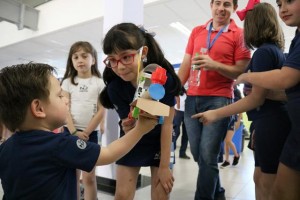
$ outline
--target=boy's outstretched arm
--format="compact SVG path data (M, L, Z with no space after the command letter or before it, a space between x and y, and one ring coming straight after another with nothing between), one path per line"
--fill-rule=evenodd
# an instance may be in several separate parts
M107 147L101 147L100 153L97 161L96 165L104 165L112 163L119 159L130 151L142 137L145 134L152 130L157 124L158 120L156 119L152 119L144 117L140 115L139 118L136 123L136 126L132 129L126 134L122 137L108 145Z

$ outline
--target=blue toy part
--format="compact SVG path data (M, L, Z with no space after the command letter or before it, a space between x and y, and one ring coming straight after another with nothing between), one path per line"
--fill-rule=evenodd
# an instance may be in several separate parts
M164 122L164 117L163 116L159 116L158 123L159 124L163 124Z
M152 99L157 100L159 100L163 98L165 94L165 90L163 86L160 84L158 84L154 83L156 84L151 84L148 90L149 93Z

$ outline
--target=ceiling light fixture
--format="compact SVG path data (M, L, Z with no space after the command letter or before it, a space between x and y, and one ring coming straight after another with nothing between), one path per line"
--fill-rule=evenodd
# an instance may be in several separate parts
M182 33L188 36L190 36L191 31L189 29L179 22L174 22L170 24L170 26L176 29Z

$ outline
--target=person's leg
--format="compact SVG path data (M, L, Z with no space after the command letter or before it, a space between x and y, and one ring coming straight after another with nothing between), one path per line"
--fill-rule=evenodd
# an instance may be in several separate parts
M87 200L96 200L97 198L97 183L96 181L95 166L91 172L88 172L82 171L82 178L84 189L84 199ZM98 144L98 131L93 131L90 135L88 141L93 143Z
M268 199L271 193L271 191L273 187L276 176L276 174L270 174L262 172L261 175L260 183L261 191L261 192L263 199Z
M188 145L188 138L186 130L186 127L184 121L184 112L180 111L182 125L181 127L182 131L181 144L179 152L179 156L182 157L188 158L189 160L189 158L186 154L187 147Z
M176 143L178 138L180 134L181 119L181 115L180 111L176 110L175 109L175 113L173 121L173 130L175 134L174 147L175 150L176 148Z
M229 150L231 149L233 152L235 157L239 157L239 153L238 155L235 144L232 142L232 138L233 138L235 132L232 130L228 130L226 135L225 142L226 147L225 152L225 158L228 162L229 160Z
M229 157L229 153L232 141L232 138L234 134L234 131L232 130L227 130L226 136L224 142L225 157L225 161L230 162Z
M87 200L96 200L97 198L97 187L95 171L95 166L94 169L90 172L88 172L82 171L82 177L84 188L84 199Z
M116 185L115 200L133 200L135 195L137 180L140 169L140 167L130 167L121 165L117 165L116 174L116 180L117 184Z
M196 98L198 97L191 96L187 96L185 103L184 121L185 123L187 133L190 146L191 153L195 162L200 162L199 150L202 125L199 121L198 119L192 119L191 116L196 113ZM195 198L196 200L198 195L199 196L199 187L198 183L196 187ZM198 171L198 180L200 175Z
M260 168L259 166L255 166L253 178L255 185L255 196L256 198L254 199L259 200L263 200L263 198L261 190L260 183L261 173L262 173Z
M260 118L255 121L255 144L256 142L255 151L255 155L259 164L260 168L260 177L257 186L259 189L261 199L269 199L270 195L276 175L278 170L279 160L281 153L290 129L290 125L288 117L285 113L279 113L278 115L274 114L271 116Z
M266 200L270 196L272 187L275 180L276 174L266 173L262 172L261 168L258 166L255 167L254 176L255 190L256 200Z
M163 187L158 181L158 167L151 167L151 199L154 200L168 200L169 198L169 193L166 193Z
M223 159L224 153L224 140L223 142L222 140L221 145L218 157L218 163L223 163L224 157Z
M76 169L76 174L77 186L76 184L77 188L77 199L80 200L81 198L80 183L81 170Z
M219 179L219 172L217 162L218 155L220 150L221 143L225 136L229 121L229 118L224 118L210 125L204 126L200 123L198 119L191 119L191 116L196 113L225 106L230 103L230 99L221 97L194 97L188 96L186 100L185 106L185 110L184 121L185 123L191 150L194 159L198 164L199 168L198 172L197 185L195 196L195 200L202 199L215 199L215 193L221 192L224 193L221 189Z
M200 194L199 199L213 199L216 194L214 192L219 192L220 188L219 177L219 171L217 163L218 163L218 156L222 140L227 128L228 120L222 119L210 125L204 126L203 128L200 146L200 162L197 163L200 164L200 169L198 179L198 183L200 190Z
M277 174L273 187L270 198L268 199L273 200L299 200L300 198L300 171L297 171L287 166L280 162Z

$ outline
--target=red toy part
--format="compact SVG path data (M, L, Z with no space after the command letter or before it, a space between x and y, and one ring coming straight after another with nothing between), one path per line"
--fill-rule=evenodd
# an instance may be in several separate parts
M163 67L158 66L152 74L151 77L151 81L153 84L156 83L163 85L166 83L167 78L166 73L166 69L162 68Z

